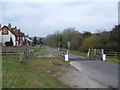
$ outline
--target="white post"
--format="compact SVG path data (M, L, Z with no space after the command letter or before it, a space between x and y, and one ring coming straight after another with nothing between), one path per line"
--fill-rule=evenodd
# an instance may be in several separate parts
M69 60L68 55L68 51L67 49L67 54L65 56L65 61L68 61Z
M103 54L103 58L102 56L103 61L106 61L106 54Z
M96 56L96 49L94 49L94 56Z
M89 59L89 52L88 50L87 56Z

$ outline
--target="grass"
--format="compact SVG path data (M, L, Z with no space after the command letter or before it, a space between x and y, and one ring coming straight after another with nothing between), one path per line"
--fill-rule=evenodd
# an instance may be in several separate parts
M65 72L67 72L60 67L67 67L68 65L68 63L64 62L62 59L58 58L34 58L26 60L24 63L19 63L14 57L12 61L10 60L9 59L7 60L3 60L2 65L3 63L3 73L2 71L3 76L3 80L2 84L3 88L65 88L69 87L65 85L58 80L58 77L62 75ZM5 58L3 59L7 59L7 57Z
M43 45L41 45L39 49L45 49L47 48Z
M42 56L48 54L48 52L46 51L40 51L39 54L39 56Z
M87 56L87 53L85 52L83 52L75 50L70 50L69 52L73 54L84 56Z
M109 62L116 63L116 64L120 64L120 58L116 58L111 56L107 56L107 59L105 59Z

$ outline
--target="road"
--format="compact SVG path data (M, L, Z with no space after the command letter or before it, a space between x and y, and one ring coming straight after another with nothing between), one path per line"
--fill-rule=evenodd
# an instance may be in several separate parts
M87 77L91 79L97 81L95 82L100 83L106 86L111 87L116 87L114 88L118 87L118 64L115 64L107 62L99 61L101 60L89 59L78 55L70 54L69 55L70 64L79 70L83 72L84 72L84 75L85 73ZM49 52L55 52L53 51L57 52L59 50L48 47L46 47ZM58 54L56 53L55 53L56 55Z

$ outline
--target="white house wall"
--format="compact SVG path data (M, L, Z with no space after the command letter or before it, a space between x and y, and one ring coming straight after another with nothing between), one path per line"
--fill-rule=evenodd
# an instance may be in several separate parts
M11 37L13 42L13 46L15 46L16 45L15 40L15 36L9 31L8 30L8 35L2 35L2 31L0 31L0 35L1 39L0 37L0 42L4 43L8 41L10 41L10 37Z
M2 39L1 30L0 31L0 43L2 43Z

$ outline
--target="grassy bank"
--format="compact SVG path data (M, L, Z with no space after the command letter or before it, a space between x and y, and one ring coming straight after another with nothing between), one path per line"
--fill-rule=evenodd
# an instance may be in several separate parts
M2 65L3 70L2 74L3 76L3 80L2 84L3 88L65 88L69 87L65 85L58 80L59 77L65 72L67 72L61 68L66 67L69 65L69 64L65 62L61 59L57 58L37 58L27 59L24 63L20 63L15 59L17 58L13 58L13 60L10 60L6 57L3 58L7 60L3 60Z

